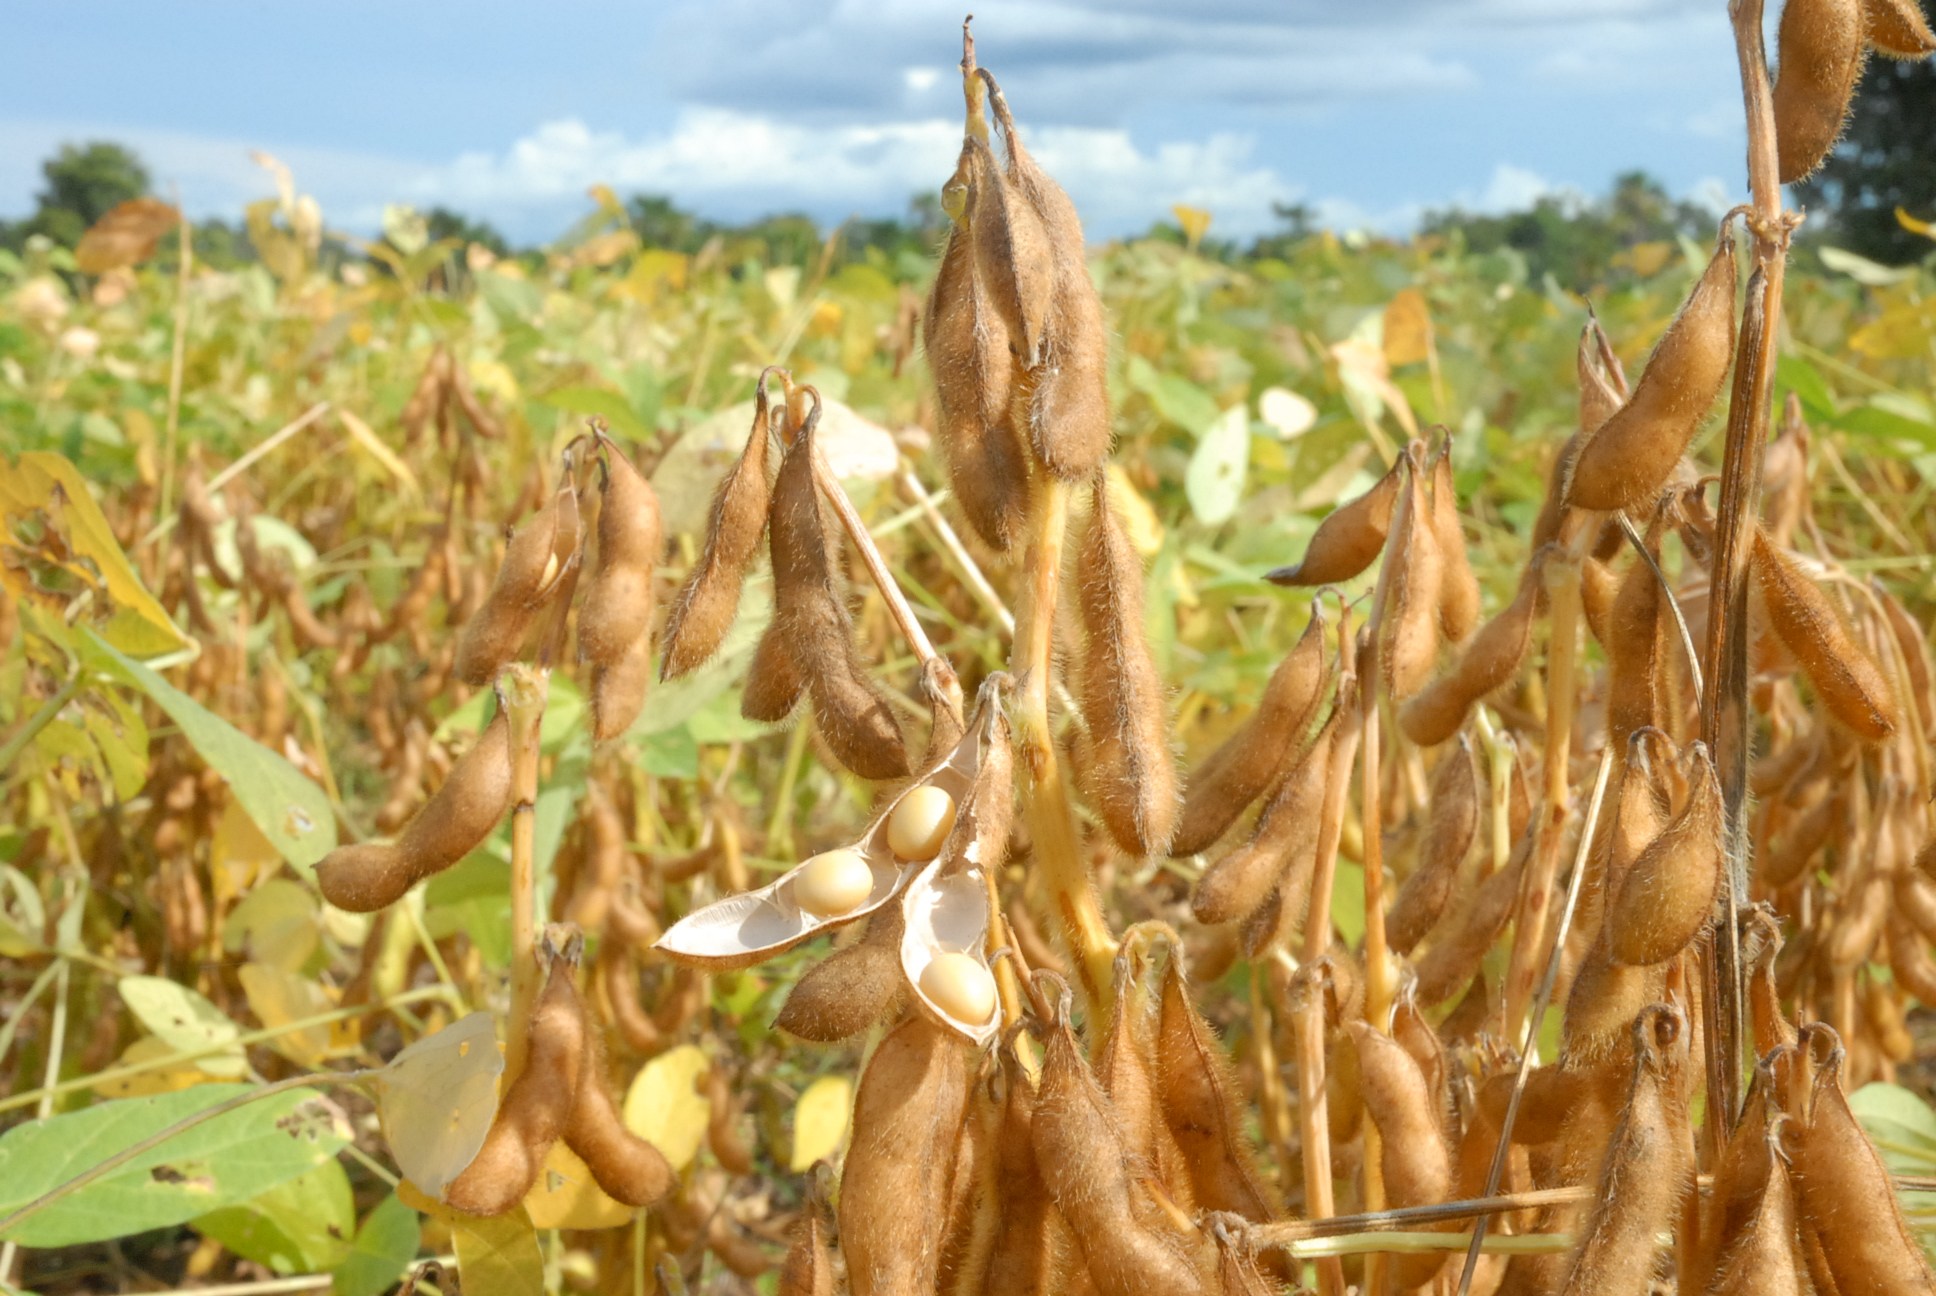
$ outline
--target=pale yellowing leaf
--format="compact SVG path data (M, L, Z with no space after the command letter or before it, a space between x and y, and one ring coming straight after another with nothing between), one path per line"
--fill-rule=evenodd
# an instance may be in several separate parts
M226 951L242 954L253 961L289 971L300 970L317 947L320 938L318 905L312 892L290 878L270 878L252 889L231 909L223 926L223 946ZM253 822L241 815L241 821L253 828Z
M795 1106L790 1169L796 1173L808 1170L819 1160L834 1158L846 1140L852 1110L853 1086L848 1077L831 1075L817 1078L802 1092Z
M92 1089L100 1096L111 1099L142 1097L176 1091L217 1079L192 1063L178 1063L95 1084ZM152 1062L177 1052L165 1039L151 1035L135 1040L121 1055L112 1069Z
M1212 222L1212 214L1207 210L1177 203L1171 210L1184 234L1187 246L1193 250L1200 245Z
M186 1052L217 1046L220 1050L195 1059L194 1064L209 1074L222 1077L240 1077L244 1068L243 1049L237 1041L241 1030L212 1003L194 990L161 977L132 976L122 978L116 988L125 1005L153 1034L163 1040L173 1051Z
M391 450L365 421L348 409L338 408L336 412L343 427L357 447L371 458L395 480L407 498L417 498L421 493L421 486L414 472L407 463Z
M648 1060L629 1086L623 1106L623 1120L628 1129L656 1145L676 1172L693 1161L706 1133L711 1106L699 1087L711 1069L711 1062L697 1046L686 1043Z
M327 1013L336 1006L321 984L280 967L264 963L248 963L239 970L238 976L251 1010L265 1028L276 1029L297 1021ZM303 1068L314 1069L338 1051L342 1043L327 1024L318 1024L283 1033L267 1041L271 1047Z
M377 1081L377 1105L392 1156L407 1178L425 1193L435 1198L477 1156L498 1106L497 1081L505 1066L491 1014L479 1011L402 1050L381 1072Z
M1430 352L1431 326L1426 303L1419 289L1408 287L1397 294L1388 304L1384 313L1383 342L1386 361L1393 368L1426 360Z

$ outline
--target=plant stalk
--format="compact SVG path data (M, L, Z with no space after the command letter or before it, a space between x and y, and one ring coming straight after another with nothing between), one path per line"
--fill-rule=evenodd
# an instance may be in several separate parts
M511 1005L506 1034L506 1077L520 1075L526 1058L528 1022L540 988L537 942L539 900L536 887L535 812L539 781L540 729L548 695L549 669L520 663L510 666L500 680L500 704L505 708L510 731L513 768L510 899L512 924Z

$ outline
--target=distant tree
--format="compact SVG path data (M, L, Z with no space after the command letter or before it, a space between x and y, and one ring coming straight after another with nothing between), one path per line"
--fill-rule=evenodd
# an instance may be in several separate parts
M7 226L6 245L17 246L33 234L42 234L65 246L72 247L91 224L120 202L147 194L150 186L149 172L134 152L118 144L97 141L80 145L66 144L41 165L46 187L37 196L37 210L29 219Z
M626 204L633 228L644 245L667 250L688 253L696 252L717 230L714 225L675 205L671 199L662 195L636 195Z
M487 222L475 219L438 205L424 214L427 235L432 240L455 239L464 244L479 244L500 257L510 255L512 251L510 244L498 230Z
M1846 133L1820 172L1796 188L1797 201L1811 213L1802 233L1822 237L1884 264L1906 264L1930 255L1936 244L1903 228L1894 215L1898 205L1923 221L1936 220L1936 147L1931 123L1936 122L1936 63L1873 59L1867 67Z
M1612 192L1604 198L1584 203L1574 198L1551 195L1540 196L1530 209L1496 215L1473 215L1456 208L1428 212L1421 222L1421 233L1458 236L1469 251L1483 253L1509 247L1523 254L1534 280L1549 275L1562 286L1581 292L1610 278L1617 253L1640 244L1672 240L1683 234L1698 238L1713 231L1714 215L1700 206L1672 198L1658 181L1639 171L1617 176Z
M1273 214L1280 228L1258 238L1250 249L1250 256L1262 258L1282 258L1287 256L1294 248L1318 230L1318 215L1315 208L1304 202L1283 203L1274 201L1272 205Z

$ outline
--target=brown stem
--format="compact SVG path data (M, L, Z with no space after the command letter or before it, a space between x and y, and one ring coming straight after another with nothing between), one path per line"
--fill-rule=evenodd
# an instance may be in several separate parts
M500 681L500 700L508 719L513 763L513 794L511 842L512 995L507 1031L505 1076L514 1077L522 1072L526 1051L528 1022L539 988L536 932L539 920L535 870L535 805L539 785L540 729L548 694L549 670L520 663L509 668Z
M1332 1216L1334 1205L1331 1172L1324 1041L1325 1027L1325 965L1308 961L1295 971L1292 996L1297 1053L1297 1071L1306 1217L1313 1222ZM1321 1296L1343 1296L1346 1287L1341 1263L1334 1257L1316 1261ZM1314 912L1306 917L1307 943L1309 930L1320 921Z

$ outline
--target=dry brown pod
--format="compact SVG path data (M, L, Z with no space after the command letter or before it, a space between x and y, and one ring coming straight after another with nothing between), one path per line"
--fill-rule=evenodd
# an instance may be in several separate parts
M1641 509L1665 486L1725 383L1732 358L1737 274L1731 221L1724 219L1713 256L1698 282L1656 347L1629 400L1584 443L1572 465L1565 498L1574 507L1604 511Z
M1783 8L1778 37L1779 69L1772 96L1779 180L1785 185L1799 181L1817 169L1841 135L1863 66L1866 25L1863 0L1790 0Z
M1403 703L1398 720L1406 736L1421 746L1434 746L1451 738L1463 725L1472 705L1513 678L1530 650L1540 591L1539 556L1523 574L1513 601L1484 624L1467 643L1454 666Z
M1167 944L1174 936L1159 924L1139 924L1125 933L1114 966L1115 1008L1096 1065L1096 1073L1121 1128L1128 1154L1144 1163L1180 1209L1191 1210L1195 1204L1194 1189L1182 1150L1161 1112L1156 1083L1157 1056L1154 1036L1157 1003L1152 1001L1146 978L1152 966L1152 927Z
M776 616L762 634L748 668L741 695L741 711L746 718L765 723L776 723L786 720L793 712L806 692L806 680L795 660L788 624Z
M1427 683L1435 665L1440 638L1439 613L1444 562L1416 454L1409 448L1404 457L1407 466L1404 496L1397 511L1381 579L1386 585L1385 601L1378 629L1379 665L1388 689L1395 698L1410 697Z
M899 951L902 928L901 906L889 903L870 919L867 931L860 941L838 950L808 969L789 993L773 1025L800 1038L828 1044L849 1038L887 1017L901 1002L904 990Z
M836 1296L835 1259L828 1238L829 1231L826 1206L815 1177L795 1224L788 1250L780 1268L775 1296Z
M1055 1225L1060 1221L1037 1165L1033 1137L1033 1122L1036 1097L1034 1084L1009 1043L1004 1043L1000 1052L1001 1111L992 1164L993 1197L996 1213L980 1290L987 1293L1050 1291L1056 1275Z
M969 1102L969 1049L958 1037L911 1013L884 1037L863 1071L852 1118L853 1141L845 1161L838 1213L841 1244L853 1296L881 1296L934 1289L941 1259L942 1234L953 1183L956 1138Z
M910 771L906 746L892 706L868 676L854 643L854 629L837 576L815 480L816 429L820 408L817 399L783 461L774 484L770 520L770 547L774 575L775 619L797 669L805 677L821 734L840 763L864 778L879 780L902 778Z
M1281 1203L1259 1171L1245 1128L1239 1089L1227 1056L1192 1002L1181 963L1181 948L1173 943L1165 972L1156 1039L1156 1085L1163 1116L1190 1170L1196 1203L1204 1209L1228 1211L1258 1222L1281 1214Z
M1688 1059L1687 1023L1678 1010L1668 1005L1652 1005L1634 1023L1634 1068L1626 1106L1607 1152L1590 1218L1562 1287L1563 1296L1647 1296L1654 1271L1656 1239L1670 1225L1693 1178L1692 1145L1687 1130L1685 1071Z
M575 494L568 485L511 536L486 600L465 624L458 642L454 671L466 684L486 684L518 654L534 616L553 590L563 562L559 549L568 555L576 548L578 527Z
M1296 644L1272 673L1252 714L1191 773L1178 826L1169 848L1177 855L1195 854L1213 844L1251 803L1283 775L1297 756L1328 683L1331 665L1325 650L1325 622L1320 605L1314 602L1310 619Z
M663 548L663 532L657 495L616 443L605 444L605 476L597 527L598 549L593 575L584 590L579 613L578 640L580 659L598 666L611 666L650 631L653 603L653 576Z
M1869 45L1878 52L1892 58L1921 59L1936 51L1936 36L1915 0L1864 0L1865 36Z
M498 1216L518 1205L535 1183L551 1145L565 1132L577 1100L588 1047L587 1024L567 960L553 959L544 990L531 1011L526 1064L507 1090L476 1158L444 1188L443 1201L455 1209L473 1215Z
M1818 1023L1803 1030L1800 1048L1808 1049L1825 1041L1829 1054L1817 1065L1806 1120L1792 1122L1782 1132L1794 1174L1800 1218L1819 1237L1823 1261L1840 1292L1894 1296L1936 1289L1936 1280L1914 1232L1907 1226L1890 1172L1851 1109L1842 1085L1843 1052L1833 1030Z
M1617 962L1643 966L1661 963L1687 946L1711 917L1723 867L1722 815L1719 782L1704 746L1697 743L1688 749L1690 793L1686 804L1624 872L1605 912L1610 954Z
M603 743L624 735L637 719L642 710L651 678L651 654L649 638L643 637L636 641L613 664L594 667L590 706L592 714L592 735L594 743Z
M1801 667L1830 717L1863 742L1877 743L1892 735L1899 723L1899 707L1887 680L1862 645L1850 634L1842 618L1817 581L1808 578L1786 552L1772 545L1758 530L1753 560L1756 588L1771 629Z
M394 843L338 847L316 865L316 881L326 901L353 912L373 912L396 901L417 882L458 862L490 834L511 804L512 768L509 720L501 709L457 763L439 788L401 831Z
M953 494L976 534L998 553L1008 551L1021 537L1026 524L1031 469L1014 422L1019 362L1010 347L1008 326L975 271L974 196L986 153L964 144L955 174L943 191L944 208L957 203L963 210L951 226L923 317L923 340L938 403L937 437Z
M1361 1093L1365 1111L1379 1131L1382 1177L1389 1205L1398 1208L1434 1204L1450 1199L1453 1168L1436 1098L1418 1064L1397 1042L1363 1022L1350 1022L1346 1028L1356 1047ZM1431 1281L1445 1265L1450 1253L1441 1252L1397 1257L1392 1264L1398 1287L1413 1290Z
M1138 1296L1152 1292L1207 1295L1207 1277L1183 1238L1157 1211L1147 1189L1133 1173L1130 1156L1108 1098L1093 1073L1067 1019L1072 997L1059 979L1043 973L1036 980L1059 994L1060 1007L1046 1027L1045 1049L1031 1131L1037 1166L1050 1196L1072 1230L1090 1280L1099 1296Z
M709 1116L707 1134L708 1147L722 1168L735 1175L752 1174L753 1158L737 1128L742 1107L734 1098L728 1074L724 1068L716 1063L708 1077Z
M1258 923L1257 942L1246 941L1252 952L1285 939L1302 921L1311 873L1315 866L1319 826L1334 736L1343 718L1335 706L1323 727L1268 797L1248 837L1206 869L1193 892L1192 909L1199 922L1214 923L1259 915L1260 907L1270 907L1269 921ZM1275 894L1278 903L1267 902Z
M1047 230L1034 206L1001 169L987 143L971 134L963 146L974 155L969 229L972 236L975 280L1002 319L1023 368L1032 370L1041 362L1055 288L1056 268Z
M1466 541L1458 510L1457 494L1451 462L1454 440L1448 430L1432 460L1431 516L1433 532L1441 558L1438 615L1440 629L1447 642L1457 644L1477 626L1481 613L1480 589L1468 558Z
M1623 744L1634 731L1662 723L1667 681L1665 654L1667 647L1660 580L1645 558L1636 558L1620 583L1604 643L1608 657L1607 718L1609 741Z
M1406 955L1432 930L1444 912L1466 856L1477 834L1479 819L1478 781L1469 742L1462 735L1456 745L1445 752L1434 774L1430 792L1429 815L1423 834L1418 864L1402 884L1386 918L1387 943L1395 952Z
M1026 402L1025 418L1029 441L1040 464L1064 481L1079 482L1099 471L1108 455L1112 437L1107 388L1107 330L1099 294L1087 266L1081 221L1065 192L1038 166L1023 144L1002 90L984 68L979 73L988 88L990 104L1003 135L1007 153L1007 179L1039 218L1053 268L1051 299L1043 324L1038 363L1032 365L1017 398Z
M1264 579L1276 584L1290 586L1317 586L1344 582L1364 572L1384 548L1403 479L1404 461L1402 455L1367 492L1338 506L1318 525L1299 563L1269 572Z
M607 1085L596 1039L588 1042L569 1119L561 1133L566 1143L585 1163L601 1189L613 1199L633 1207L649 1207L670 1193L676 1181L672 1168L656 1145L627 1129Z
M1417 996L1421 1005L1434 1006L1451 998L1470 983L1485 955L1511 917L1518 892L1520 876L1531 842L1523 836L1508 865L1492 874L1471 892L1466 903L1441 922L1416 962Z
M757 552L767 524L771 495L769 469L771 428L765 372L756 390L754 419L744 450L714 492L703 551L670 607L665 628L661 677L668 680L684 675L715 656L736 616L745 575Z
M1085 644L1078 698L1087 729L1083 747L1083 786L1115 842L1129 854L1142 856L1166 854L1177 818L1178 794L1174 756L1170 746L1166 686L1153 660L1145 632L1143 564L1109 499L1105 478L1098 474L1092 490L1092 508L1077 552L1074 579Z

